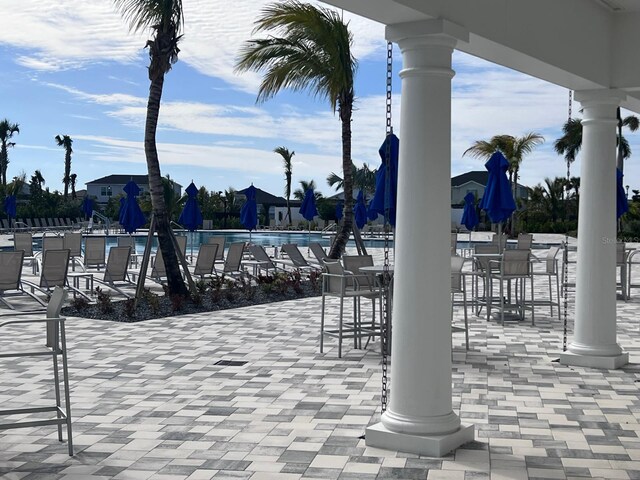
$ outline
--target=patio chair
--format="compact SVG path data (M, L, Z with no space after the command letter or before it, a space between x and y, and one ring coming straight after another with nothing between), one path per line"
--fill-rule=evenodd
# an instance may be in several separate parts
M313 265L307 261L307 260L299 249L297 244L282 244L281 251L285 253L291 262L294 268L301 271L309 272L314 271L318 272L321 271L321 267L318 265Z
M323 266L326 260L330 260L325 251L323 247L317 242L309 242L309 248L318 261L319 265Z
M344 338L354 338L354 348L358 348L363 336L369 337L380 334L368 328L362 328L360 320L360 298L364 296L369 298L372 292L367 288L360 289L357 277L347 272L339 261L326 261L323 275L320 330L320 353L324 353L324 336L330 336L338 338L338 358L342 358L342 342ZM334 297L339 298L340 304L337 328L329 329L325 328L326 297ZM353 322L347 322L343 320L345 299L353 299Z
M367 290L371 293L363 293L361 296L371 300L372 304L372 316L371 323L366 327L369 331L379 335L381 331L381 327L383 320L383 290L378 282L377 276L372 273L365 273L360 267L370 267L374 265L373 258L371 255L343 255L342 260L345 273L352 275L356 281L360 290ZM379 325L376 324L376 301L379 305Z
M248 249L253 258L252 260L244 260L243 262L245 266L252 265L254 272L254 276L256 276L260 270L264 270L267 275L271 272L284 271L284 268L279 267L268 255L263 246L259 245L251 244Z
M17 319L14 314L10 320L0 323L0 328L9 327L7 330L39 323L46 325L46 348L41 346L32 349L22 344L14 351L3 350L0 354L0 358L15 358L35 356L40 357L44 356L51 357L53 366L53 380L55 396L55 405L47 406L42 406L41 402L35 406L0 410L0 417L9 416L20 416L10 422L0 422L0 431L15 428L41 427L47 425L58 425L58 440L62 442L62 426L66 425L69 456L73 456L70 396L67 351L65 327L65 318L59 316L66 294L62 288L56 287L52 293L47 309L46 318L33 318ZM55 418L47 419L29 419L24 416L35 413L51 413L52 418L55 411ZM60 356L62 361L62 383L60 378L58 360ZM61 388L64 401L64 408L61 399Z
M472 301L474 306L475 314L479 315L482 308L489 301L488 296L488 277L491 266L489 262L500 258L499 248L498 244L491 243L489 244L478 244L474 246L472 270L470 274L472 277ZM482 295L480 295L480 285L482 285Z
M489 293L487 305L487 319L490 319L493 301L493 284L496 280L499 284L499 300L500 322L504 326L505 311L517 311L520 319L524 318L524 313L526 309L530 309L532 314L532 325L535 325L535 314L533 302L526 302L526 282L529 281L531 290L531 299L534 299L533 280L529 250L524 250L512 249L510 250L504 250L501 260L490 260L489 287ZM511 301L509 297L505 303L505 290L504 292L505 281L510 289L511 282L515 282L515 301Z
M103 236L86 236L85 241L84 262L85 268L89 268L93 267L99 269L106 265L106 238Z
M547 300L542 300L532 299L533 304L536 306L550 306L550 316L553 317L553 306L557 307L558 320L560 321L560 272L558 255L561 248L556 246L549 249L545 258L543 259L538 259L533 265L534 267L537 263L544 262L544 269L540 270L532 269L532 274L534 279L537 277L547 277L548 281L549 296ZM555 279L556 301L553 300L553 291L554 289L553 282L554 277Z
M466 259L462 257L453 255L451 259L451 313L452 331L457 332L464 331L465 335L465 340L466 350L469 351L469 337L468 320L467 305L466 286L465 275L463 271L463 267ZM453 322L454 306L461 306L463 307L464 317L464 327L459 327L454 325ZM462 301L455 301L455 295L462 295Z
M533 237L533 235L529 233L520 233L517 238L517 243L516 248L519 249L531 249Z
M214 273L214 267L217 254L218 246L217 244L201 244L199 248L193 273L196 276L203 278L211 277Z
M161 283L163 279L167 277L167 274L165 265L160 247L158 246L153 264L151 273L150 278L160 282ZM181 252L183 256L186 255L187 240L187 236L179 235L181 236L176 236L176 240Z
M505 250L507 242L507 234L503 233L499 235L498 233L494 233L491 240L491 243L494 244L498 245L499 249L499 253L503 252Z
M18 292L29 296L43 306L47 305L40 298L23 288L21 276L22 272L24 257L24 250L18 250L13 252L9 251L0 252L0 301L9 308L13 310L16 308L8 302L8 298L12 296L9 292Z

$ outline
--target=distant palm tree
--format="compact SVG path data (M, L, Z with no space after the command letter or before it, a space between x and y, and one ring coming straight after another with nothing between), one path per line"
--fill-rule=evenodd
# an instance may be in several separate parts
M15 142L10 141L14 134L19 133L19 124L10 122L9 120L5 118L0 123L0 175L3 187L7 185L7 180L6 173L9 162L8 155L8 148L15 146Z
M45 184L45 180L40 170L35 170L34 175L32 175L31 179L31 183L35 185L38 190L42 190L42 186Z
M307 181L303 180L300 180L300 188L296 189L293 193L294 198L299 201L303 201L307 190L312 189L314 192L314 196L316 200L319 200L322 196L321 192L316 191L316 185L314 180Z
M70 136L66 135L56 135L55 139L58 146L62 146L65 150L64 176L62 180L64 184L64 198L67 198L68 194L69 187L70 181L71 159L71 155L73 152L72 147L73 141Z
M286 183L285 188L285 195L287 206L287 212L288 224L291 225L292 221L290 204L292 175L292 158L295 154L294 150L290 152L287 148L283 147L278 147L274 149L274 152L282 156L285 175L285 179Z
M517 183L520 168L525 156L530 153L538 146L544 142L544 137L534 132L531 132L521 137L515 137L511 135L497 135L493 137L488 141L481 140L476 142L462 154L464 155L469 154L476 158L487 159L497 151L501 152L509 162L508 174L514 199L518 199L517 190ZM512 214L511 221L511 234L515 236L514 219L514 214Z
M563 126L563 135L554 142L554 149L559 155L563 155L567 162L572 163L575 159L581 149L582 143L582 132L583 130L582 119L581 118L569 119ZM623 119L620 115L620 109L618 109L618 126L617 143L620 148L617 158L617 168L624 172L624 160L628 159L632 153L627 139L622 134L623 127L627 127L631 132L635 132L640 126L640 119L633 115L628 116Z
M268 5L257 20L255 31L271 33L265 38L249 40L241 52L236 68L239 71L265 71L258 95L258 103L274 97L281 89L310 90L314 96L328 99L333 110L338 110L342 126L342 163L344 179L345 203L343 223L329 254L330 258L339 258L344 252L353 224L353 183L351 165L351 124L354 100L354 79L357 63L351 52L354 38L338 12L292 0Z
M71 196L72 200L77 198L76 193L76 188L77 174L74 173L69 176L70 182L71 192Z
M362 167L358 168L352 162L352 173L354 181L354 186L356 189L361 190L367 195L373 195L375 192L376 169L372 169L365 163ZM327 177L327 182L329 186L339 190L343 188L343 178L333 172Z
M187 290L180 271L176 254L171 237L170 221L164 198L164 193L156 143L156 132L165 75L177 60L179 51L178 44L182 37L181 32L183 25L183 9L182 0L114 0L115 4L134 31L152 29L152 37L145 46L149 48L150 64L148 70L150 86L147 108L144 145L147 164L151 199L159 245L166 268L169 295L186 295Z

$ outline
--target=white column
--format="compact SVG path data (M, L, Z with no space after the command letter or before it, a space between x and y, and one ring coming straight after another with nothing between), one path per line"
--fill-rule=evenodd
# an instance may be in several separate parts
M576 288L576 305L574 327L574 338L567 351L561 355L561 364L601 368L617 368L628 363L628 354L623 352L616 339L616 129L617 122L616 109L624 95L616 90L591 90L576 92L575 98L583 106L580 202L579 207Z
M403 55L400 148L396 229L390 403L379 424L369 427L366 432L366 443L371 446L432 456L441 456L473 439L473 426L461 426L459 417L452 411L450 261L451 88L451 56L457 39L467 35L462 28L441 19L387 27L387 38L398 43Z

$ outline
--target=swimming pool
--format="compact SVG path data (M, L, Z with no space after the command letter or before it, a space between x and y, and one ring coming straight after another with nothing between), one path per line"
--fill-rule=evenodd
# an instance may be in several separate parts
M199 231L193 232L174 230L177 235L185 235L187 239L187 251L196 250L201 243L207 243L210 237L219 236L224 236L226 248L233 242L248 242L250 239L252 243L266 247L280 246L286 243L293 243L305 247L311 242L317 242L327 249L330 245L330 238L329 234L318 232L286 232L260 231L251 233L243 231ZM135 241L137 253L144 251L147 239L147 233L137 233L132 236ZM380 238L364 238L365 247L384 247L384 241ZM106 242L107 250L117 245L118 237L129 236L124 234L106 236ZM34 237L34 249L41 250L41 237ZM154 238L152 250L157 249L157 238ZM349 246L354 246L353 241L350 241Z

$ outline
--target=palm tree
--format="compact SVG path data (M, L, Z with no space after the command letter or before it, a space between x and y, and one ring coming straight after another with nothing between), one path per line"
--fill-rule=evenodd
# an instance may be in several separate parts
M538 146L544 142L544 137L534 132L531 132L521 137L517 137L510 135L497 135L493 137L488 141L481 140L476 142L468 149L463 154L463 156L469 153L472 157L487 159L496 151L500 151L505 156L509 163L509 167L508 171L513 197L517 200L517 183L520 168L525 156L530 153ZM514 216L512 213L511 222L511 233L515 235L514 222Z
M16 123L12 123L6 118L0 121L0 175L3 187L7 185L6 171L9 163L8 154L8 148L15 146L15 142L10 141L14 134L19 133L19 125Z
M357 63L351 52L353 36L337 11L302 3L296 0L291 0L281 3L275 3L266 7L256 22L255 32L270 32L268 37L248 41L242 50L236 67L236 71L265 71L256 101L262 102L274 96L285 87L296 91L309 90L314 96L328 99L333 110L338 110L342 128L342 165L344 177L345 206L343 223L329 254L330 258L339 258L344 251L353 225L353 182L351 166L351 123L354 100L354 79Z
M571 163L575 160L582 146L582 119L581 118L569 119L563 126L563 135L554 142L554 148L557 154L564 156L566 162ZM620 147L619 154L617 158L617 166L622 172L624 169L624 160L628 159L632 153L627 139L622 134L622 128L627 127L632 132L636 131L640 126L640 119L632 115L628 116L623 119L620 115L620 111L618 108L618 128L617 141Z
M365 162L362 167L358 168L352 162L352 168L353 184L356 189L361 190L367 195L373 195L375 192L376 170L369 167ZM334 187L336 191L343 188L343 178L333 172L327 177L327 182L330 187Z
M282 147L278 147L274 149L274 152L282 156L286 183L285 188L285 194L287 205L287 212L288 222L290 226L292 222L291 212L290 201L291 192L292 172L292 158L295 153L294 151L289 152L288 148Z
M180 33L183 26L183 11L182 0L113 0L133 31L152 29L152 37L145 46L149 48L150 64L148 70L150 85L147 107L144 142L152 206L159 245L166 266L169 295L185 295L187 290L181 275L176 254L171 237L170 221L164 199L164 193L156 143L156 132L165 75L177 60L179 51L178 44L182 36Z
M66 135L56 135L55 139L58 146L62 146L65 150L65 155L64 176L62 180L64 184L64 198L67 198L69 189L70 179L71 162L72 146L73 141L70 136Z
M300 188L296 189L293 193L294 198L299 201L303 201L305 196L305 192L310 189L314 190L314 196L316 200L322 197L321 193L316 191L316 186L314 180L307 181L303 180L300 180Z
M74 173L69 176L70 182L71 192L71 196L72 200L77 198L76 193L76 188L77 174Z
M40 170L35 170L34 175L32 175L31 179L31 183L35 185L37 185L36 186L38 190L42 190L42 186L45 184L45 180Z

